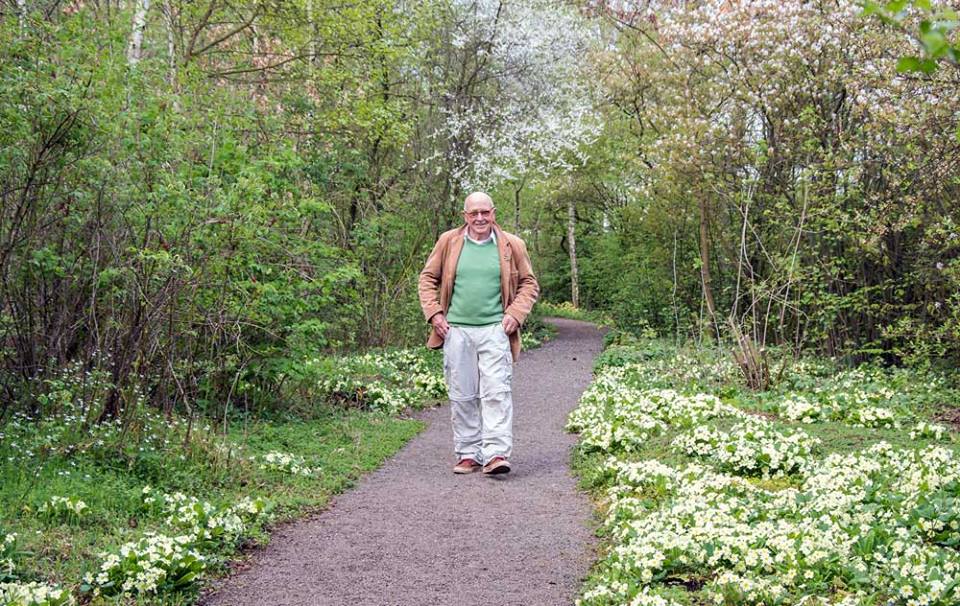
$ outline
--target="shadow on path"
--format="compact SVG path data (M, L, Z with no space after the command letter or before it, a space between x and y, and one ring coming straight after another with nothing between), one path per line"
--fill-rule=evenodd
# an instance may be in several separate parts
M312 519L283 526L275 532L269 545L256 553L250 566L220 583L201 603L209 605L239 605L504 606L559 606L572 604L594 558L594 539L590 524L592 509L587 496L578 492L569 469L570 449L576 439L562 430L567 416L590 381L592 360L601 350L601 332L591 324L554 318L559 334L539 349L523 354L514 372L514 471L501 476L454 475L449 405L436 408L422 416L429 426L380 469L362 479L354 489L335 498L328 509Z

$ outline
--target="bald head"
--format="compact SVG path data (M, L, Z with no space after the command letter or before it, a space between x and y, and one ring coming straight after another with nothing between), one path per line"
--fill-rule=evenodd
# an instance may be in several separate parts
M493 200L489 195L483 192L473 192L465 198L464 205L464 212L477 208L483 209L485 208L493 208Z
M464 202L464 217L467 224L469 236L477 240L484 240L489 237L495 218L493 202L490 196L483 192L475 192L467 196Z

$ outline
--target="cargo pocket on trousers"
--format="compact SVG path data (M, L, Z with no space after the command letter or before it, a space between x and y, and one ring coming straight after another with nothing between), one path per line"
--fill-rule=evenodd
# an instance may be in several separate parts
M504 343L503 358L500 365L502 370L501 375L501 383L504 391L510 391L512 386L513 364L512 350L511 349L509 335L507 335L505 330L501 330L504 337Z
M443 372L445 381L447 388L447 395L448 399L455 399L454 388L455 375L453 366L450 360L450 357L447 352L447 348L450 341L449 334L443 344Z
M504 355L502 366L504 370L503 380L502 382L505 391L510 391L512 388L513 366L513 362L511 350L510 351L509 345Z

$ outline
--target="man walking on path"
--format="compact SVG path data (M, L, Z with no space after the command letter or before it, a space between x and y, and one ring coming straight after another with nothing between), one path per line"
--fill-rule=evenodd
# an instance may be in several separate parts
M476 191L467 197L464 204L465 225L443 233L438 240L420 275L418 289L420 302L425 318L432 326L427 346L435 349L443 346L445 375L450 399L455 453L458 459L453 473L470 473L482 467L486 475L510 472L509 458L512 451L512 365L520 353L520 327L536 302L539 289L524 242L518 237L502 230L496 223L493 202L489 195Z

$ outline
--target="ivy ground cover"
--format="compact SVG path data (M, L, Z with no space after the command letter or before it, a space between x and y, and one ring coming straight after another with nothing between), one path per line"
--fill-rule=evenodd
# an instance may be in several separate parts
M935 373L867 367L841 371L824 362L800 361L786 365L776 389L756 395L740 388L734 365L722 357L678 351L658 342L610 347L598 361L597 376L568 420L568 429L581 433L575 459L582 479L597 497L605 548L577 603L583 606L775 605L910 606L946 606L960 604L960 457L953 429L934 420L946 404L956 404L956 393L949 378Z

